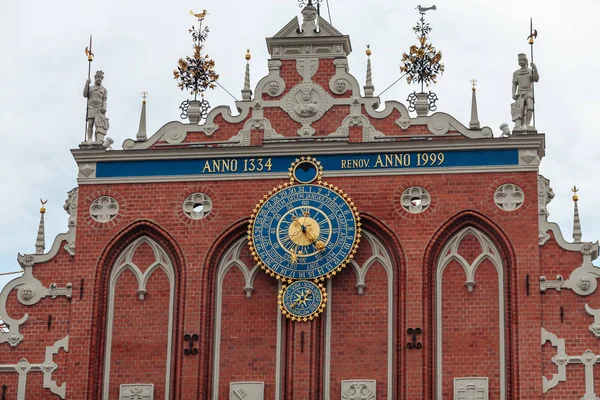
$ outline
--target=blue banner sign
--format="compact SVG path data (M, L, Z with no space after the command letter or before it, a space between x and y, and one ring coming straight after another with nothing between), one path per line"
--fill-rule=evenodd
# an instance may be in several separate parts
M494 150L395 152L383 153L353 154L319 155L315 157L321 164L325 172L338 171L374 171L388 169L394 170L413 169L427 169L461 167L478 167L515 166L519 164L517 149L501 149ZM97 162L96 178L154 177L193 175L252 174L271 173L287 173L290 166L298 157L286 156L267 156L263 157L244 157L168 160L115 161Z

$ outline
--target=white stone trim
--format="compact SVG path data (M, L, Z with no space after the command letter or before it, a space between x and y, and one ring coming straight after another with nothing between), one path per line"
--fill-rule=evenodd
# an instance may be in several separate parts
M388 400L393 398L394 380L393 372L394 336L394 317L395 313L394 300L394 270L392 260L388 252L383 244L376 236L369 232L363 230L362 236L370 245L373 252L372 256L361 266L353 259L350 264L357 277L357 282L356 286L359 296L366 285L366 275L375 262L379 262L386 272L388 280L388 316L387 320L388 330L387 372L388 388L387 396ZM331 308L334 301L332 297L332 283L333 279L327 280L328 306L325 310L325 343L323 388L324 392L324 398L329 400L331 385L330 379L331 367L331 339L332 329Z
M108 400L109 392L109 387L112 343L114 310L114 302L115 286L122 273L126 270L132 271L138 283L138 288L137 293L141 302L147 293L146 285L150 277L156 270L161 269L165 272L169 281L170 288L169 311L169 318L167 330L167 350L165 392L165 400L169 400L170 396L171 362L172 358L175 290L175 272L170 259L162 247L152 239L146 236L142 236L130 244L120 255L112 268L108 288L109 292L108 296L106 329L105 338L105 352L103 372L103 385L102 400ZM132 261L135 252L140 245L146 243L152 248L156 261L143 273Z
M213 347L213 359L212 392L211 399L218 400L219 389L221 334L222 312L222 307L223 295L222 290L225 277L231 268L237 268L243 273L245 281L245 288L239 288L246 292L246 297L250 299L253 289L254 279L261 270L257 264L250 270L240 258L241 252L247 242L245 237L235 242L225 253L220 262L217 273L215 293L215 309ZM282 316L278 308L277 304L275 304L278 316L277 337L276 362L276 399L279 399L281 395L281 388L280 384L281 380L282 361Z
M64 382L59 386L52 379L52 373L56 371L59 367L52 359L62 348L68 353L69 335L57 341L51 346L46 347L44 363L36 364L30 364L27 359L23 358L16 364L8 364L0 365L0 372L16 372L19 374L16 400L25 400L26 396L27 376L29 372L43 372L43 388L48 389L62 399L66 399L66 383Z
M498 272L499 300L499 334L500 356L500 400L506 400L506 378L505 307L504 300L505 296L504 271L502 260L495 244L483 233L472 227L466 227L451 238L444 246L437 264L436 273L435 302L436 328L436 399L443 399L442 384L443 373L442 368L442 354L443 350L442 343L443 330L442 323L442 278L444 270L451 261L457 261L463 268L467 277L465 285L470 292L476 284L474 277L477 269L485 259L490 260ZM457 252L462 241L467 235L473 235L479 242L482 248L482 252L471 265Z

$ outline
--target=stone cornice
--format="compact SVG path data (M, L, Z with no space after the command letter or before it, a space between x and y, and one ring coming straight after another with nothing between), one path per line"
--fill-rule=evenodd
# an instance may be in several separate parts
M228 157L294 155L310 155L314 156L330 154L357 154L378 152L463 150L480 150L503 149L533 150L541 160L545 154L545 134L540 134L531 135L513 136L506 138L444 140L439 137L429 136L412 140L357 143L317 141L320 137L313 140L288 143L275 143L259 147L227 147L215 148L153 149L129 151L114 150L110 151L72 149L71 152L77 164L104 161L165 160Z

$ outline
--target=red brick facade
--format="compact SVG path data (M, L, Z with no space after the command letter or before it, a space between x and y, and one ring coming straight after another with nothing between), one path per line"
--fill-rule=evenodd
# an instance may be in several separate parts
M355 262L326 282L330 300L325 313L309 323L287 321L277 308L278 281L261 271L253 272L255 263L246 243L248 220L258 201L275 187L287 181L287 175L228 179L153 179L106 182L99 178L80 179L77 208L76 252L73 257L64 250L65 237L49 260L36 259L32 274L45 286L73 283L72 299L44 297L32 306L21 304L16 285L8 295L5 311L14 321L27 313L30 317L19 327L24 339L15 346L0 342L0 364L15 365L24 357L30 364L43 363L47 347L68 335L68 352L61 350L52 358L59 368L51 376L58 386L65 382L68 399L118 399L121 384L154 384L154 399L230 399L231 382L264 382L264 399L341 399L343 380L376 380L376 399L450 399L455 399L454 378L488 377L488 399L556 399L581 398L587 390L583 365L569 365L565 380L545 392L542 378L557 374L556 347L540 344L542 328L566 341L566 355L577 356L597 348L597 338L587 328L593 321L583 307L600 308L597 291L586 298L569 288L540 292L540 276L568 278L582 263L581 244L566 244L540 215L537 163L512 168L407 170L381 174L324 171L324 179L347 193L360 211L364 233ZM404 136L388 142L364 142L364 123L351 125L342 147L319 140L336 131L349 115L349 105L335 105L311 126L316 132L307 142L265 143L263 129L251 128L249 147L231 147L232 158L238 154L313 156L357 152L443 151L461 146L463 150L512 145L519 150L535 148L543 156L543 134L533 138L472 138L451 126L441 135L420 119L404 130L395 121L404 116L401 108L394 108L386 117L373 117L363 104L358 108L373 127L387 136ZM160 135L144 149L112 152L112 161L169 157L212 158L213 145L194 149L189 143L226 142L243 129L251 114L232 124L219 114L212 121L219 127L211 137L191 126L185 139L174 145ZM282 100L302 79L294 59L283 59L279 74L287 86L278 97L254 93L264 104L264 116L279 135L294 140L301 125L279 107L265 107L269 101ZM183 201L194 192L209 195L213 206L206 219L192 220L182 210ZM497 189L504 184L518 185L525 195L521 206L513 212L501 209L493 199ZM334 99L351 99L350 91L340 95L332 92L328 84L337 71L332 57L323 57L312 79ZM411 213L402 206L403 191L414 186L426 189L432 201L422 213ZM108 223L99 223L90 216L90 207L97 198L107 195L119 204L118 215ZM43 385L43 372L27 373L26 398L47 399L59 398ZM135 265L142 276L156 261L161 265L149 275L142 294L132 266L112 277L117 264ZM8 385L7 399L17 398L17 371L0 370L0 382ZM473 231L456 244L455 256L440 273L440 260L449 254L447 244L469 227ZM74 150L80 168L103 150ZM459 258L476 269L471 292ZM127 262L122 259L130 244L147 237ZM417 348L407 348L413 339L406 330L420 328ZM413 136L429 136L429 141L411 142ZM152 246L162 250L167 258L158 259ZM185 334L198 335L199 341L184 341ZM540 230L551 237L540 245ZM597 256L597 245L591 245L590 259ZM491 256L477 261L487 251ZM592 374L600 378L599 367Z

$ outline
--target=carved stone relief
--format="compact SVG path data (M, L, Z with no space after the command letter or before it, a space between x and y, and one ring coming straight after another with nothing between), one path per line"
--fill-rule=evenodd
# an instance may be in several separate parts
M252 117L245 124L242 130L228 141L232 143L230 146L250 146L250 136L252 130L263 130L263 136L266 141L271 140L284 138L283 135L278 134L273 128L269 120L264 117L264 109L261 102L257 102L252 109Z
M474 378L454 378L454 400L489 400L489 383L487 377L478 377Z
M317 71L319 66L319 58L301 58L297 60L296 65L298 73L303 77L303 82L311 82L311 79Z
M154 400L154 384L120 384L119 400Z
M96 221L101 223L105 223L109 222L117 216L119 210L119 206L117 200L110 196L105 195L97 198L93 201L90 207L90 214L92 218Z
M494 200L497 206L501 209L505 211L515 211L523 205L524 199L524 194L522 189L517 185L508 183L501 186L497 189L494 195Z
M596 310L591 308L588 304L585 304L585 309L587 314L594 317L594 321L588 328L592 334L597 337L600 337L600 309Z
M68 196L63 206L64 210L66 211L69 216L68 223L67 244L63 247L72 257L75 253L76 230L77 222L77 215L78 193L78 188L75 188L68 192Z
M341 384L342 391L341 396L341 400L376 400L376 380L344 380Z
M257 90L260 90L260 92L265 93L272 97L276 97L281 95L284 91L286 86L284 80L280 76L280 68L283 63L279 60L269 60L268 62L269 74L260 81L257 86Z
M310 82L305 82L295 86L282 100L283 108L290 116L293 120L302 124L302 128L297 131L298 135L303 136L310 136L314 135L315 131L311 126L312 123L320 119L332 106L332 98L320 85Z
M230 382L230 400L264 400L264 382Z
M538 205L539 213L549 217L549 213L546 206L550 203L555 196L553 190L550 186L550 181L541 175L538 175Z
M555 280L547 280L546 276L541 276L540 279L540 292L545 292L549 289L554 289L558 291L561 291L564 283L564 279L561 275L557 275Z

